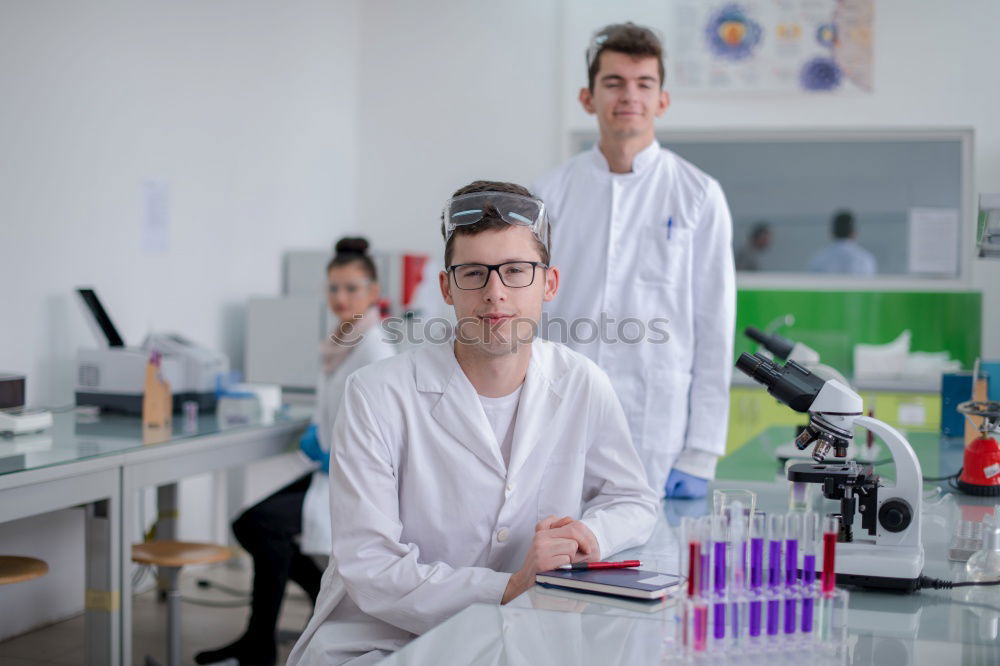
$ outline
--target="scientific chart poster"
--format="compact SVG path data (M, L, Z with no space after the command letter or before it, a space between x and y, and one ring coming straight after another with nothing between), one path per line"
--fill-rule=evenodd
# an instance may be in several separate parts
M674 20L673 42L668 51L668 81L673 78L672 87L699 91L744 92L871 93L873 88L873 22L874 0L740 0L732 3L715 0L676 0Z

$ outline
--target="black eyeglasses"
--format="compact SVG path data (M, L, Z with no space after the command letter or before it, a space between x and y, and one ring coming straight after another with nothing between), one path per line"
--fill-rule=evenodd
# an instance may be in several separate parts
M527 261L515 261L495 265L475 264L463 264L453 265L448 268L454 278L457 288L464 290L477 290L486 286L491 272L495 271L504 287L519 288L527 287L533 284L536 268L547 269L547 265L541 262Z

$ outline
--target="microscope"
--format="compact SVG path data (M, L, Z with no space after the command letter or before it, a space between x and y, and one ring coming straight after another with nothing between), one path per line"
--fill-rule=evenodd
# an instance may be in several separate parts
M924 561L921 533L922 472L919 461L906 439L891 426L864 414L862 398L842 382L818 377L792 360L781 366L763 355L743 353L737 361L737 368L767 388L769 394L795 411L809 414L808 425L794 441L799 450L811 448L813 462L790 465L787 474L790 482L820 484L824 497L840 502L840 531L836 551L837 584L909 591L917 589ZM853 439L855 427L862 427L884 441L894 461L896 473L895 482L882 479L872 465L846 459L848 447Z

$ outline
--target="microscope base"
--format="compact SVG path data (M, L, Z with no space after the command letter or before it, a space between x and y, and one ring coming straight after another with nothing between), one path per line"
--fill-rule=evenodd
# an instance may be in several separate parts
M891 546L857 543L838 543L836 557L836 578L837 584L877 589L895 590L902 592L911 592L915 590L924 565L924 553L921 546Z

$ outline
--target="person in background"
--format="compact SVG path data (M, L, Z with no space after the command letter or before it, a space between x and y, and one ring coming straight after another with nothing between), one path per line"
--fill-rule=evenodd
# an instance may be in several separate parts
M845 274L868 276L877 274L877 263L873 254L858 243L855 217L850 211L842 210L835 213L831 223L833 242L813 255L808 264L809 272Z
M657 519L657 496L649 486L630 439L623 411L605 374L592 362L562 345L534 338L543 304L559 289L559 270L549 265L548 228L542 204L520 185L480 180L458 190L446 205L442 228L445 243L445 269L439 275L440 290L459 322L456 336L445 344L427 344L356 372L349 380L334 431L331 473L333 553L312 618L289 657L288 666L327 666L372 664L473 603L504 604L533 587L536 573L574 562L601 559L648 540Z
M344 238L337 243L335 255L327 266L328 288L327 303L337 322L336 328L323 348L323 366L317 389L317 404L313 422L299 440L302 452L317 465L317 469L303 476L245 511L233 524L234 535L252 557L254 566L250 618L245 632L234 642L221 648L197 653L195 663L206 664L232 659L243 665L273 665L276 660L276 627L287 581L292 580L304 590L314 604L320 589L322 572L309 554L329 556L331 549L329 495L330 440L348 376L357 369L394 355L394 349L382 333L377 306L380 294L375 265L367 252L368 242L361 238Z
M748 242L735 254L735 266L737 271L761 271L761 256L771 247L772 237L771 226L768 222L761 221L754 224L748 237Z
M588 85L578 92L584 111L596 117L600 137L597 144L543 177L533 189L551 211L555 263L563 268L566 286L546 309L549 316L568 322L571 335L576 322L613 321L621 331L626 321L637 319L651 329L657 319L667 318L668 341L647 336L633 344L605 335L568 341L570 346L596 362L608 374L627 415L633 439L651 483L668 497L703 497L725 447L735 320L735 276L732 243L732 220L720 183L656 142L654 121L668 109L670 98L664 88L663 46L650 29L630 23L609 26L595 33L586 54Z

